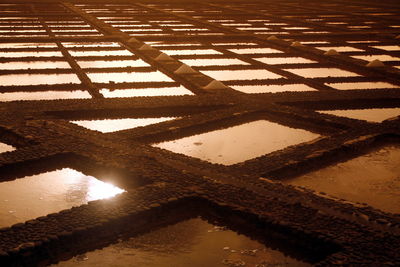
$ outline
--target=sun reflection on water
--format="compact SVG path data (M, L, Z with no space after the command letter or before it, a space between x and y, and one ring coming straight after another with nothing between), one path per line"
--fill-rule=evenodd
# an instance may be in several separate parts
M110 183L106 183L98 180L96 179L92 179L89 181L89 185L87 195L86 194L87 201L91 201L101 199L105 199L109 198L126 191L124 190L119 188Z

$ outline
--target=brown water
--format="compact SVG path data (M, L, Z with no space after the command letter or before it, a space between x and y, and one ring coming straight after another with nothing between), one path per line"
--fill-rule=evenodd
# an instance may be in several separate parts
M27 57L61 57L62 55L63 54L59 51L41 51L37 52L34 51L30 52L0 52L0 57L10 57L14 58Z
M7 101L28 100L44 100L67 99L84 99L91 98L91 95L86 91L42 91L38 92L18 92L4 93L0 93L0 101L9 102Z
M303 68L301 69L285 69L285 70L306 78L310 78L329 77L348 77L361 76L357 74L352 72L339 69L335 68Z
M270 93L287 92L308 91L313 91L317 90L304 84L290 84L288 85L254 85L234 86L230 86L234 89L245 93Z
M190 59L186 60L181 60L181 62L191 66L212 66L216 65L220 66L235 65L249 65L249 63L242 61L238 59Z
M0 153L7 152L15 150L15 148L11 146L0 142Z
M264 54L277 53L283 53L282 51L270 48L239 48L237 49L229 49L229 51L239 54L255 54L260 53Z
M335 47L331 46L333 47L315 47L322 50L327 51L331 49L333 49L339 52L356 52L363 51L365 50L354 48L355 47L345 46Z
M254 58L258 61L268 64L295 64L312 63L316 63L316 61L315 61L300 57L282 57L272 58L267 57L263 58Z
M18 179L13 181L0 183L0 227L5 227L17 223L22 222L52 213L87 203L88 201L112 197L123 192L123 190L110 184L102 182L91 176L88 176L69 168L63 169L26 177Z
M387 51L400 51L400 46L398 45L387 45L385 46L372 46L372 47Z
M161 51L169 55L193 55L216 54L222 54L221 52L211 49L205 49L187 50L175 50L163 49Z
M101 89L100 92L103 96L107 98L130 97L135 97L158 96L162 96L185 95L193 95L193 93L187 89L182 86L178 87L156 88L133 89L121 89L113 90L105 89Z
M56 265L61 267L76 266L127 266L150 267L185 267L189 266L196 267L257 266L257 264L265 264L260 266L300 266L309 266L309 264L298 261L285 255L280 251L271 249L260 243L223 227L215 226L199 218L195 218L162 228L158 230L125 240L121 240L117 243L101 249L82 254L73 258L68 261L62 262Z
M398 116L400 116L400 108L378 108L374 109L359 109L337 110L331 110L317 111L321 113L350 118L369 121L370 122L381 122L387 119L392 118Z
M129 60L109 61L104 60L88 61L77 61L78 65L82 68L112 68L119 67L117 68L130 67L146 67L151 66L142 60L138 59L139 60Z
M133 56L133 55L130 51L126 50L105 50L103 51L69 51L71 55L76 57L81 56Z
M12 62L0 63L0 70L8 70L29 69L49 69L62 68L66 68L70 69L71 68L67 61L24 61L26 62L21 61L22 62Z
M315 190L324 192L334 196L355 202L366 203L374 207L387 212L400 213L400 145L390 145L378 149L372 152L339 164L315 171L299 177L288 180L285 182L295 185L307 187Z
M116 83L133 82L163 82L174 81L163 73L157 71L157 72L138 73L138 72L119 72L97 73L87 73L92 82L97 83L108 83L112 82Z
M339 90L343 90L362 89L373 89L392 88L400 88L400 86L384 82L355 82L351 83L327 83L325 84Z
M400 57L395 57L388 55L362 55L358 56L352 56L353 58L360 59L368 61L372 61L377 59L381 61L400 61Z
M162 117L160 118L134 118L116 119L96 120L92 120L70 121L85 128L98 131L105 133L118 131L128 129L139 127L143 127L149 125L166 121L176 119L176 117Z
M38 85L45 84L49 85L56 84L81 83L79 79L75 74L11 74L7 75L0 75L0 86L9 86Z
M234 80L244 80L265 79L274 79L281 78L283 77L279 75L263 69L259 69L255 70L251 69L249 70L228 70L206 71L200 71L203 73L217 80L223 81Z
M287 147L318 138L320 135L304 130L291 128L275 123L264 120L260 120L224 129L191 136L176 140L159 143L152 145L157 147L169 150L176 153L180 153L214 163L229 165L234 164L270 153Z

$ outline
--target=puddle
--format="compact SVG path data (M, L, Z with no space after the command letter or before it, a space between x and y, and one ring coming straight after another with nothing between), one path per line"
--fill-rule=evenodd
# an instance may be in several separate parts
M339 90L343 90L362 89L373 89L392 88L400 88L399 86L384 82L356 82L352 83L327 83L325 84Z
M279 53L283 53L282 51L270 48L239 48L237 49L228 49L229 51L240 54L262 54Z
M187 89L182 86L178 87L155 88L133 89L118 89L114 90L106 89L101 89L100 92L104 97L108 98L112 98L135 97L140 97L161 96L165 96L188 95L194 95L191 91Z
M45 84L50 85L57 84L80 83L79 78L74 74L11 74L7 75L0 75L0 86L11 86L34 85L38 85Z
M165 82L174 81L164 74L160 72L148 72L144 73L132 72L109 72L105 73L87 73L92 82L97 83L113 83L136 82Z
M237 233L224 227L213 225L200 218L196 218L181 222L174 225L167 226L145 234L120 241L105 248L89 252L85 254L77 256L65 262L61 262L56 266L125 266L130 262L138 266L156 267L165 266L183 267L190 266L196 267L207 266L223 267L230 266L304 266L309 266L309 264L296 260L287 256L282 252L275 250L245 236ZM239 264L243 265L234 265L234 263Z
M365 50L355 48L353 47L347 46L335 47L331 46L333 47L314 47L321 50L328 51L331 49L333 49L339 52L356 52L363 51Z
M373 40L359 40L355 41L345 41L348 43L353 44L368 43L379 43L379 41Z
M242 61L238 59L188 59L186 60L179 60L182 62L188 65L193 66L219 66L238 65L249 65L249 63Z
M400 61L400 59L399 57L395 57L388 55L361 55L359 56L352 56L353 58L360 59L368 61L372 61L377 59L381 61Z
M332 33L328 31L306 31L302 33L309 34L321 34Z
M387 212L400 213L400 163L400 145L391 145L375 150L375 151L339 164L322 169L287 181L290 184L307 187L317 191L321 191L337 197L356 202L366 203L374 207Z
M9 70L28 69L53 69L60 68L69 69L71 68L67 61L22 61L20 62L12 62L0 63L0 70Z
M375 48L388 51L400 51L400 46L396 45L391 45L393 46L373 46L371 47Z
M140 59L136 60L128 60L108 61L104 60L88 61L77 61L78 65L82 68L114 68L135 67L149 67L150 65Z
M222 53L212 49L196 49L194 50L160 50L163 52L169 55L200 55L211 54L209 55L216 54L222 54Z
M4 93L0 93L0 101L5 102L11 101L26 100L45 100L68 99L88 99L92 96L86 91L41 91L39 92L16 92Z
M196 25L190 24L178 24L169 23L165 24L159 24L159 26L172 27L193 27Z
M326 41L300 41L301 44L307 44L305 45L310 44L330 44L330 42Z
M180 31L209 31L209 29L205 28L173 28L170 30L177 31L179 32Z
M35 52L31 51L33 52L0 52L0 57L21 58L19 57L62 57L62 53L58 51L45 51Z
M271 30L270 28L262 27L237 27L238 30L251 31L264 31Z
M212 45L217 46L239 46L243 45L243 46L247 45L251 45L252 46L257 45L257 43L251 43L239 42L241 43L237 42L232 42L228 43L224 42L225 43L212 43Z
M62 45L67 48L71 48L90 47L120 47L120 45L118 43L114 42L97 42L89 43L81 42L83 43L69 42L63 42Z
M357 26L348 26L349 29L364 29L371 28L371 26L363 25L359 25Z
M291 128L275 123L264 120L260 120L220 130L213 131L176 140L154 144L154 146L172 151L176 153L180 153L214 163L229 165L234 164L270 153L287 147L293 145L312 140L320 136L305 130Z
M57 45L54 43L0 43L0 48L57 48Z
M121 31L134 33L135 32L160 32L164 31L162 29L152 28L123 28L125 29L121 29Z
M289 84L287 85L259 85L231 86L234 89L242 92L251 94L252 93L271 93L288 92L309 91L313 91L317 90L304 84Z
M248 23L221 23L221 25L226 26L235 26L233 27L242 26L252 26L252 24Z
M300 57L279 57L275 58L265 57L263 58L254 58L255 60L268 64L300 64L315 63L318 61L315 61Z
M361 75L352 72L339 69L335 68L303 68L299 69L285 69L285 70L306 78L314 78L333 77L350 77L359 76Z
M11 146L0 142L0 153L8 152L16 150L15 149L15 148Z
M350 118L369 121L370 122L381 122L387 119L395 117L400 116L400 108L376 108L372 109L358 109L336 110L331 110L317 111L320 113L329 114L337 116Z
M271 26L278 26L289 25L286 23L276 23L273 22L269 23L264 23L264 25Z
M130 51L126 50L105 50L101 51L69 51L69 52L72 56L76 57L83 56L81 57L94 56L133 56L133 55Z
M52 213L87 203L89 201L113 197L117 194L122 193L124 190L107 183L105 183L91 176L87 176L77 171L67 168L63 169L26 177L18 179L13 181L0 183L0 227L10 226L16 223L22 222Z
M94 120L90 120L70 121L73 123L81 126L91 130L99 131L103 133L115 132L117 131L147 126L148 125L154 124L165 121L176 119L176 117L162 117L160 118L136 118L114 119Z
M309 30L312 28L306 27L282 27L282 29L287 30Z
M153 42L145 42L148 44L155 47L159 47L172 46L184 46L182 47L189 46L201 46L201 44L197 43L169 43Z
M274 79L281 78L283 77L279 75L268 71L263 69L255 70L251 69L249 70L231 70L209 71L200 71L203 73L217 80L223 81L234 80L244 80L265 79Z

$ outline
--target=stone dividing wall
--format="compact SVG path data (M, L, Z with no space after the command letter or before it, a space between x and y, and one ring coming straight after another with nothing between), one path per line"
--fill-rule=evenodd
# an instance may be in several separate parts
M128 191L111 199L94 201L84 205L0 229L0 266L48 265L114 242L119 235L135 235L196 216L220 223L269 244L276 242L277 247L316 265L399 265L400 215L386 213L361 203L354 204L307 189L283 184L279 181L362 154L383 144L399 143L399 117L377 123L319 114L315 110L387 107L400 107L398 88L340 91L328 85L343 82L384 82L400 86L398 61L386 61L384 67L370 68L365 61L351 56L384 53L364 42L360 44L348 43L349 40L378 41L377 45L396 45L400 32L396 25L400 8L397 3L386 3L379 7L372 1L353 5L373 7L376 13L389 13L389 15L373 15L367 9L354 15L354 7L342 1L332 1L337 7L316 3L307 7L296 1L246 2L238 1L231 5L218 1L199 3L187 1L180 3L122 1L120 7L107 7L107 2L97 1L48 2L42 1L35 3L21 1L16 7L0 6L1 17L26 16L36 22L44 31L43 35L25 32L19 37L12 22L4 24L10 33L0 35L0 43L54 43L56 48L0 48L0 52L33 51L60 51L63 59L70 63L71 69L33 69L1 70L0 75L75 73L81 84L0 86L0 93L84 90L90 94L91 99L77 99L0 102L0 141L15 146L17 150L0 154L0 181L7 181L63 167L71 167L86 174L117 173L114 183ZM320 134L322 138L229 166L214 164L153 147L152 143L170 140L253 121L264 119L288 126L305 129ZM108 56L106 60L141 59L148 63L149 67L103 68L83 69L67 46L68 42L87 42L93 44L112 42L131 52L133 56ZM239 59L251 66L208 66L192 67L193 72L176 73L185 59L193 58L193 55L179 55L170 60L156 60L162 49L184 50L179 44L189 44L196 41L202 49L214 49L226 57ZM69 120L175 116L182 119L105 134L71 124ZM317 62L310 64L268 64L258 61L256 56L231 52L237 45L216 46L212 43L253 42L258 46L276 49L284 53L263 55L267 57L304 57ZM128 98L105 98L100 91L104 86L111 89L146 88L160 88L183 85L195 95ZM217 89L206 89L213 79L200 72L210 70L238 70L265 69L283 78L244 81L231 79ZM172 82L95 83L88 73L133 71L144 75L157 70L171 78ZM102 17L129 15L128 7L136 9L133 16L160 28L166 34L158 37L156 31L149 30L143 34L124 32L121 27L106 22ZM291 26L310 28L311 33L272 25L270 30L262 34L225 25L213 20L216 11L221 19L266 20ZM287 84L307 84L315 91L247 94L232 89L236 85L282 85ZM326 67L343 69L361 75L354 77L333 77L309 78L294 74L286 68ZM206 34L193 33L188 30L177 33L166 26L157 26L155 20L178 20L209 29ZM58 34L50 21L81 22L81 30L88 26L97 34L71 30L69 35ZM354 30L312 19L322 14L326 19L335 14L334 23L375 22L371 29ZM333 46L349 45L364 52L345 52L330 57L319 47ZM1 57L0 63L35 60L35 57L13 58ZM94 47L83 51L115 51L115 48ZM222 58L221 55L199 55L196 59ZM385 56L400 57L400 51L385 51ZM299 45L295 42L331 42L317 45ZM88 56L80 59L104 60L105 57ZM174 12L171 8L193 11L188 13ZM54 57L41 57L42 60L61 60ZM150 43L150 47L142 50L144 43ZM109 8L111 14L98 9ZM169 46L157 46L157 41ZM241 48L253 48L246 44Z

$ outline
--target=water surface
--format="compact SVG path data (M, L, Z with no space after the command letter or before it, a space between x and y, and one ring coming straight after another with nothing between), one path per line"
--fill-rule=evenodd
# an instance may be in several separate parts
M18 92L0 93L0 101L9 102L7 101L28 100L45 100L68 99L84 99L91 98L91 95L86 91L80 91L50 91L28 92Z
M9 152L15 150L15 148L11 146L0 142L0 153Z
M23 61L19 62L10 62L0 63L0 70L10 70L29 69L48 69L65 68L69 69L71 68L68 62L64 61Z
M315 61L300 57L277 57L275 58L266 57L262 58L254 58L255 60L268 64L297 64L312 63L316 63L316 61Z
M290 128L276 123L263 120L259 120L240 125L191 136L176 140L154 144L154 146L172 151L176 153L180 153L214 163L229 165L234 164L270 153L287 147L318 138L319 135L305 130Z
M374 207L387 212L400 213L400 145L390 145L378 149L372 152L339 164L327 167L287 181L289 184L307 187L317 191L321 191L337 197L356 202L366 203Z
M283 77L279 75L263 69L259 69L255 70L254 69L251 69L247 70L228 70L206 71L200 71L203 73L217 80L223 81L234 80L244 80L265 79L274 79L281 78Z
M331 110L317 111L321 113L334 115L344 117L362 120L365 120L371 122L381 122L387 119L392 118L398 116L400 116L400 108L376 108L372 109L358 109L336 110Z
M264 54L277 53L283 53L282 51L270 48L239 48L237 49L228 49L229 51L240 54L256 54L260 53Z
M260 266L291 266L295 267L309 266L309 264L291 258L278 250L274 250L260 243L245 236L232 231L223 227L213 225L199 218L195 218L156 230L145 234L120 241L105 248L79 255L65 262L60 262L57 266L63 267L72 266L127 266L150 267L186 267L188 266L199 267L213 266L218 267L235 266L234 263L239 264L246 264L237 266L257 266L257 264L265 264Z
M113 185L98 180L94 177L85 175L73 169L65 168L63 169L26 177L18 179L13 181L0 183L0 227L4 227L21 222L73 207L82 205L90 201L112 197L125 191Z
M313 91L317 90L304 84L288 84L286 85L236 85L230 86L234 89L245 93L271 93L288 92L309 91Z
M327 83L325 84L339 90L343 90L362 89L373 89L392 88L400 88L400 86L384 82L355 82L351 83Z
M71 121L71 122L91 130L96 130L105 133L118 131L128 129L144 126L161 122L175 119L175 117L163 117L159 118L134 118L116 119L94 120L89 120Z
M138 97L162 96L188 95L193 95L193 93L181 85L180 87L153 88L133 89L118 89L114 90L106 89L101 89L100 92L103 96L107 98Z
M179 60L182 62L188 65L193 66L212 66L216 65L219 66L238 65L249 65L249 63L243 61L238 59L188 59L186 60Z
M350 77L359 76L361 75L352 72L339 69L335 68L303 68L299 69L284 69L297 75L302 76L306 78L315 78L334 77Z
M136 60L121 60L109 61L104 60L84 61L77 61L78 65L82 68L114 68L135 67L149 67L150 65L140 59Z
M47 85L59 84L80 83L80 81L76 74L9 74L5 75L0 75L0 86L15 86L34 85L48 84Z
M136 82L165 82L174 81L163 73L156 71L158 72L148 72L144 73L136 72L118 72L96 73L88 73L88 77L90 78L92 82L97 83L113 83Z

